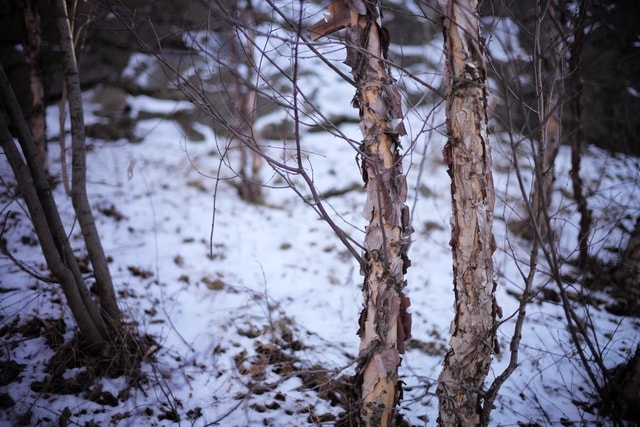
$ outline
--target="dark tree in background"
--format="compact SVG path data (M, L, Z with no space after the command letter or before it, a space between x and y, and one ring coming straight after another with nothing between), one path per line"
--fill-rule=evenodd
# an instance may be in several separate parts
M568 68L566 76L566 88L568 108L567 125L567 136L571 151L571 176L574 198L577 204L580 217L578 236L578 264L583 271L587 271L589 258L589 240L592 223L591 213L585 193L583 181L581 177L581 162L584 134L582 123L583 81L584 77L583 73L582 59L587 15L591 7L591 0L582 0L577 3L577 9L568 21L569 30L573 33L569 44L568 61Z
M233 104L231 114L236 133L243 136L234 136L234 149L239 151L239 161L235 167L239 180L237 184L239 194L243 200L252 203L259 203L263 201L260 171L262 160L259 154L260 149L258 145L260 140L254 127L254 123L257 116L256 110L258 93L256 87L259 81L258 75L260 70L255 61L256 13L251 0L225 0L212 5L213 12L220 21L221 31L224 35L224 44L220 51L225 53L223 60L229 61L227 65L231 82L229 94ZM224 84L229 82L220 82Z
M529 220L544 241L552 241L551 231L547 225L552 195L552 189L555 179L555 161L562 139L562 110L564 94L562 82L565 74L564 57L566 53L566 44L564 43L563 24L560 17L562 12L554 0L536 2L535 13L536 17L533 36L533 53L532 58L535 96L536 102L535 109L538 125L536 136L537 143L532 146L535 180L531 197L531 216Z
M30 89L32 101L29 116L30 131L38 150L39 156L46 169L48 164L46 133L45 100L44 84L40 60L40 51L42 42L40 13L38 0L22 0L24 18L25 32L26 61L30 69Z

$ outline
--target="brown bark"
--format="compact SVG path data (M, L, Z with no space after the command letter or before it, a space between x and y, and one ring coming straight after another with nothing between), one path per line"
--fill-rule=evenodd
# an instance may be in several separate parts
M570 45L569 68L567 87L569 101L570 127L568 134L571 148L571 169L570 173L572 181L574 197L577 203L580 217L578 236L579 256L579 265L582 270L587 270L589 256L589 238L592 222L591 211L588 207L588 203L583 191L583 182L580 175L581 161L581 149L583 137L582 122L582 110L581 106L582 96L582 81L581 58L584 41L585 21L590 4L590 0L581 0L578 4L579 9L574 27L574 34L573 41Z
M399 137L405 133L401 121L402 115L399 92L395 81L391 76L386 56L389 39L387 31L379 24L380 4L358 0L336 0L329 7L330 15L310 29L315 38L346 27L347 57L345 63L351 67L356 85L356 94L353 103L360 113L362 172L367 191L364 216L369 222L364 240L365 254L362 270L365 277L363 286L364 306L360 319L360 347L359 362L356 372L356 386L360 387L360 424L366 426L388 426L397 424L396 409L401 393L398 371L404 349L404 341L410 335L410 318L406 311L409 303L402 291L406 284L404 276L410 264L407 254L411 231L408 208L405 204L407 191L406 178L403 173ZM343 19L349 15L348 23Z
M455 305L455 317L451 327L450 349L446 355L437 390L439 401L438 426L477 426L481 421L483 387L490 365L495 342L495 316L499 308L495 304L492 255L495 249L492 231L494 199L490 149L487 137L487 98L486 71L484 63L484 47L479 35L479 20L476 0L440 0L444 16L447 92L446 106L448 141L444 149L444 154L451 178L452 208L452 246Z
M404 275L409 265L407 254L410 230L408 208L405 204L407 187L399 153L399 135L404 133L403 127L394 123L402 117L399 92L384 60L389 39L384 29L376 22L379 16L378 9L360 2L361 10L351 9L353 22L347 26L347 64L351 66L357 88L355 102L359 109L361 118L360 126L363 137L361 148L363 174L367 190L364 216L369 222L365 235L364 304L360 322L360 363L358 368L362 389L360 415L365 426L386 426L395 424L394 412L401 392L398 374L404 340L408 334L402 308L404 304L402 290L406 285Z
M46 170L48 162L46 134L45 97L43 79L40 64L40 51L41 41L40 18L38 2L34 0L24 0L23 5L23 11L26 34L26 61L30 68L30 84L32 100L31 111L29 117L29 123L32 137L37 147L39 156Z
M120 311L118 307L114 289L106 258L91 209L86 191L86 162L85 129L82 102L82 96L73 40L65 0L56 0L56 21L60 38L60 44L63 55L64 72L69 104L72 138L72 202L93 268L104 320L113 332L120 321Z

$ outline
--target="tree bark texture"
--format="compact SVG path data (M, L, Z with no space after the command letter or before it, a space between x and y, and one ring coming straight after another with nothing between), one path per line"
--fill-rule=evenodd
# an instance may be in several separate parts
M339 7L349 19L346 26L347 57L345 63L351 67L356 85L356 94L352 103L360 111L360 127L363 137L360 151L363 178L368 193L363 214L368 221L364 243L365 251L363 270L364 280L363 291L364 305L359 324L360 347L359 362L356 373L357 383L360 387L360 416L362 425L373 427L395 425L397 421L395 409L402 393L397 371L404 351L404 341L410 335L410 322L406 309L409 303L403 293L406 283L404 276L410 264L407 254L411 231L408 208L405 204L407 192L406 178L403 173L399 137L405 134L402 122L401 99L395 80L391 76L386 57L389 40L387 31L380 24L380 3L350 0L334 2L334 11Z
M410 264L407 253L413 229L410 224L409 209L405 204L407 192L406 177L403 173L399 137L406 134L402 120L401 98L395 81L391 76L387 58L389 34L381 24L381 10L379 2L359 0L334 0L328 7L329 14L310 28L312 41L346 27L347 58L344 63L350 66L356 85L356 94L351 104L360 112L360 127L363 137L360 152L362 172L367 194L363 215L369 222L366 231L364 244L365 252L361 266L364 277L363 292L364 306L360 316L358 334L361 339L355 385L359 403L359 418L354 422L358 425L373 427L398 425L401 419L395 411L402 392L398 371L404 349L404 341L411 336L411 317L407 310L411 301L402 293L406 285L405 275Z
M439 0L444 16L443 24L445 39L447 94L446 107L448 139L443 152L451 180L452 208L452 237L450 243L452 248L455 316L451 326L450 348L445 358L437 389L439 400L438 425L447 427L460 426L478 426L481 421L483 386L490 365L495 343L495 316L499 309L494 298L495 287L492 258L495 247L492 231L494 196L490 148L487 136L487 98L486 71L484 63L484 46L479 34L478 2L474 0Z
M86 164L85 129L82 102L82 96L73 40L65 0L56 0L56 21L60 38L60 44L63 55L64 72L69 104L72 139L72 201L93 269L104 319L113 331L116 327L120 320L120 312L106 258L91 209L86 191Z

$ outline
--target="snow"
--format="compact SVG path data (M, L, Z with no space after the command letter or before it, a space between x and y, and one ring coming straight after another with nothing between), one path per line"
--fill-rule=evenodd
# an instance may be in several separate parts
M324 221L265 167L266 204L257 206L245 204L225 179L234 175L223 163L216 148L227 143L206 125L193 124L206 138L205 144L188 141L174 121L154 118L138 122L135 133L145 138L140 144L88 140L88 190L106 253L112 258L110 266L127 320L155 338L161 347L141 367L149 380L113 406L88 401L81 395L54 395L32 391L30 383L44 380L46 362L54 355L42 336L29 337L7 332L2 336L3 358L26 365L19 379L1 387L17 403L0 412L0 425L13 425L20 416L29 414L32 425L54 425L67 407L73 423L101 425L178 425L159 416L175 411L184 425L274 426L328 425L316 416L341 412L295 373L324 371L324 382L352 372L358 351L357 322L362 302L358 267ZM400 373L406 388L400 411L414 425L434 425L437 414L436 384L447 342L453 307L449 217L449 179L441 158L443 131L425 131L424 120L442 124L442 112L421 108L408 111L406 147L416 145L406 160L414 229L407 292L412 302L414 341L404 356ZM562 419L589 426L600 419L573 402L594 402L591 390L571 343L559 304L537 299L528 306L518 369L503 387L493 412L492 425L527 423L556 426ZM589 203L599 219L593 239L594 251L610 260L606 247L618 247L626 235L614 223L630 225L640 198L637 159L618 157L589 146L584 156L583 173L590 193ZM498 285L497 298L508 320L517 309L515 294L523 292L518 267L526 268L529 242L507 234L506 222L523 214L515 202L521 199L508 155L510 147L496 135L492 137L497 195L495 233L499 248L495 255ZM73 337L73 322L57 285L42 283L17 268L6 256L0 257L1 280L0 328L32 318L65 319L65 339ZM320 192L362 182L351 144L328 133L302 133L305 162ZM43 274L47 274L38 245L24 244L33 237L22 200L13 196L14 181L4 157L0 162L2 181L0 201L6 223L3 236L13 256ZM612 315L601 307L577 307L597 325L597 338L609 368L629 357L639 340L639 320ZM300 65L316 71L301 80L301 91L314 93L324 115L356 116L350 105L353 88L335 77L320 61L308 59ZM568 147L560 148L553 211L562 253L571 255L575 249L577 214L571 196ZM363 191L352 191L326 200L336 222L357 241L363 241ZM141 111L167 113L191 107L187 102L128 96L134 117ZM489 383L508 363L508 345L513 329L513 318L498 330L502 353L495 356ZM54 191L72 241L79 246L79 231L61 184ZM129 69L143 86L151 84L149 58L138 55ZM101 378L102 390L116 396L127 386L124 378ZM338 130L354 143L361 140L357 124L345 122ZM47 109L50 137L57 136L57 107ZM91 92L85 96L88 123L103 120L91 113L100 107L91 104ZM274 350L285 343L276 362L261 359L260 349ZM293 149L290 141L267 141L273 151L281 153ZM58 145L50 144L53 175L59 175ZM536 289L548 284L547 267L541 262ZM261 118L257 126L287 118L282 111ZM120 221L99 211L111 206L124 216ZM514 26L506 25L501 31L507 34ZM441 76L432 74L436 87ZM520 55L514 46L508 55Z

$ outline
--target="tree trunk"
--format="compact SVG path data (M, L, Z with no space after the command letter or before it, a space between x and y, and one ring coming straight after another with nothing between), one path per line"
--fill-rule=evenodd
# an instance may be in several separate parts
M623 289L637 289L640 285L640 215L636 220L634 228L631 231L625 247L620 249L620 255L618 263L614 268L613 275L617 285Z
M10 119L16 130L26 164L14 143L3 117L0 114L0 140L4 152L15 174L28 209L48 266L61 285L70 308L84 339L96 351L100 351L107 338L107 330L102 320L99 308L92 299L86 286L57 210L49 185L47 175L39 158L36 146L31 138L17 100L11 88L7 77L0 64L0 96L9 114Z
M363 137L360 151L363 179L368 192L363 215L369 222L366 231L364 244L365 252L362 264L364 307L360 316L358 333L361 339L358 364L356 371L355 393L359 398L359 417L356 424L369 427L391 426L399 424L396 407L402 392L398 372L404 347L404 340L409 338L411 323L407 309L410 303L402 291L406 285L404 276L410 264L407 254L412 231L408 208L405 204L407 192L406 178L402 171L399 137L405 134L402 118L400 95L395 81L391 76L387 60L389 37L387 30L380 25L381 9L379 2L359 0L335 0L328 6L329 14L309 29L313 40L346 27L347 57L345 63L351 67L356 86L356 94L352 102L360 113L360 127Z
M241 180L240 187L240 194L243 199L251 203L262 203L262 194L259 173L261 162L260 156L246 144L256 144L254 129L255 113L257 94L254 86L256 82L256 68L254 56L255 32L255 22L254 11L251 0L246 0L246 4L242 8L238 0L234 6L234 14L241 22L235 24L235 30L231 42L233 59L237 66L242 64L246 71L246 75L234 74L234 85L236 108L236 119L239 132L246 136L246 140L240 142L241 160L239 171ZM241 67L236 66L238 71Z
M535 88L536 92L538 124L538 148L535 154L535 181L531 201L532 222L538 229L540 237L545 241L553 240L549 226L549 207L551 199L552 187L555 180L554 166L561 139L561 119L562 101L560 84L564 75L563 70L563 57L565 52L563 38L560 31L561 25L558 19L558 11L554 0L549 0L545 2L538 1L536 7L536 18L534 38L534 51L533 55Z
M398 122L402 116L399 92L385 61L389 42L387 31L379 25L380 5L373 2L352 1L348 3L350 21L346 29L347 57L346 62L352 69L357 91L353 102L360 112L360 127L363 137L361 148L363 178L367 189L364 217L369 221L364 241L365 253L363 271L365 277L363 286L364 306L361 316L359 334L361 338L359 360L356 376L361 387L360 416L364 426L382 426L397 425L395 410L401 394L398 370L404 350L404 341L410 333L406 309L408 301L401 292L406 285L404 276L410 263L407 254L411 229L409 222L409 210L405 204L407 191L406 179L402 171L399 136L405 134L403 124Z
M46 134L45 101L45 97L43 79L40 63L40 51L41 41L40 18L38 1L32 0L23 0L23 11L26 34L26 61L30 68L30 84L32 100L32 105L29 117L31 135L37 147L39 156L46 170L48 163Z
M446 105L448 140L443 152L451 180L452 206L452 237L450 243L452 248L455 303L455 317L451 327L450 348L445 358L437 389L439 400L438 426L480 426L482 407L483 385L491 363L491 356L495 343L495 315L499 310L494 298L495 287L492 258L495 247L492 231L494 196L490 149L487 137L487 91L483 43L479 35L479 20L476 0L439 0L444 16L447 93Z
M224 0L215 2L212 12L222 20L223 24L224 49L217 59L230 74L229 79L231 83L229 111L232 117L234 151L238 150L239 160L235 169L239 181L237 185L238 194L244 201L257 204L263 202L262 191L262 183L260 179L260 169L262 161L254 127L256 112L257 93L256 88L259 79L257 75L257 67L255 61L255 13L252 0Z
M581 119L582 84L581 58L584 41L585 21L590 4L590 0L582 0L577 3L579 9L576 14L576 20L574 24L573 41L569 46L569 67L567 89L569 102L570 128L568 132L571 149L571 169L570 173L572 181L574 197L577 203L580 219L578 235L579 257L578 264L583 271L587 269L589 256L589 238L592 220L591 214L583 188L583 182L580 176L581 160L581 150L583 135Z
M120 311L118 307L114 289L106 258L87 196L86 189L86 162L85 129L82 102L82 96L73 40L65 0L56 0L56 21L60 38L60 44L63 55L64 72L69 104L72 138L72 202L93 268L103 316L106 323L113 332L120 321Z

